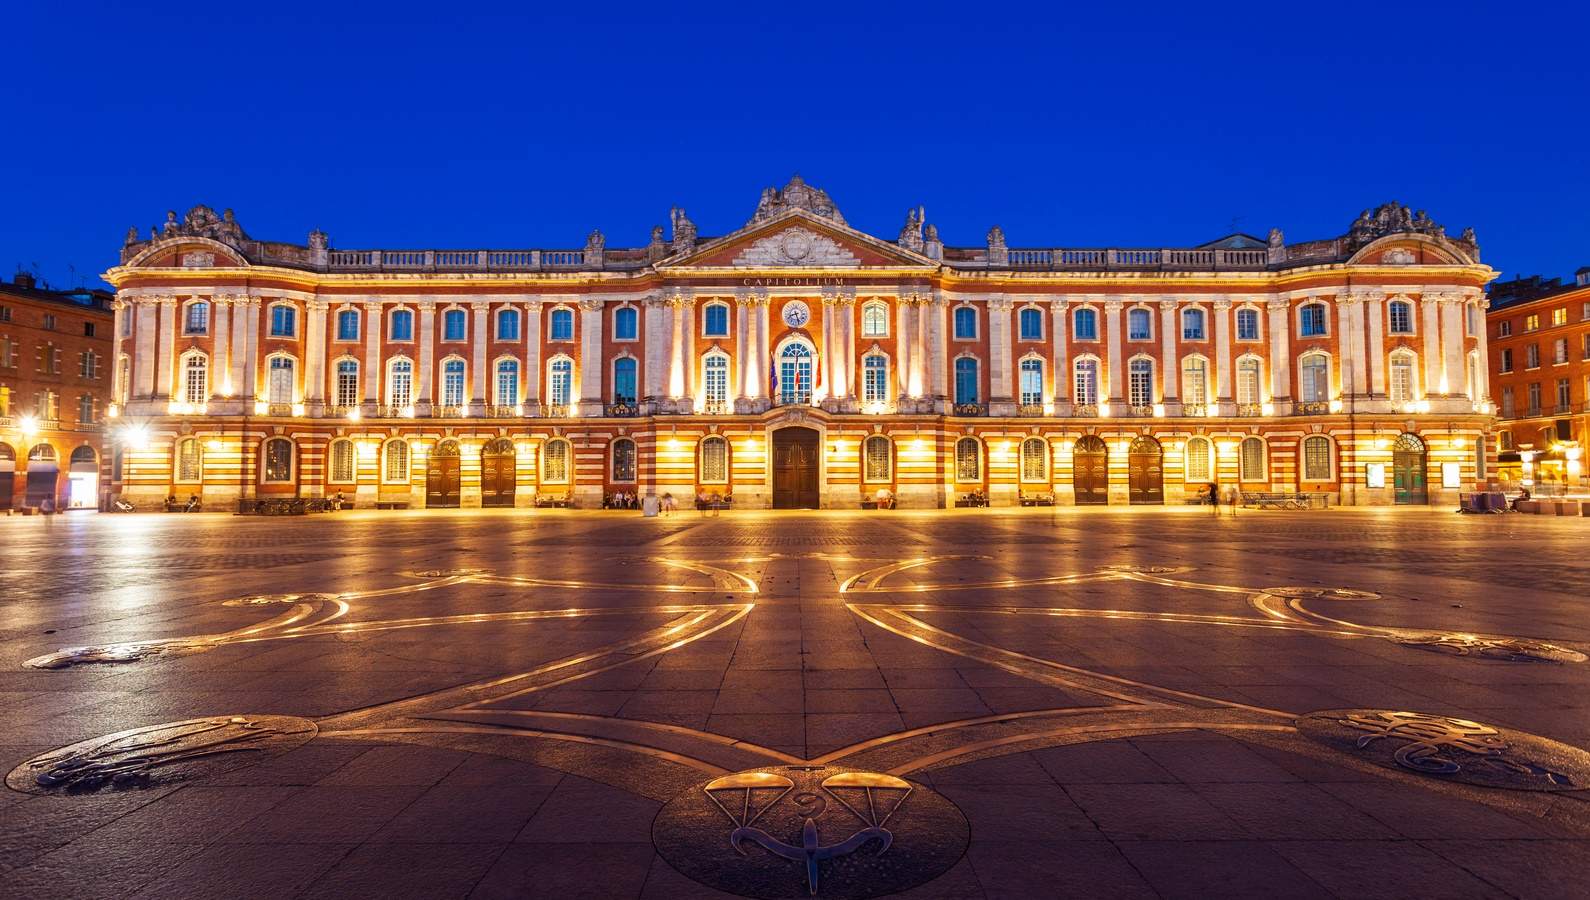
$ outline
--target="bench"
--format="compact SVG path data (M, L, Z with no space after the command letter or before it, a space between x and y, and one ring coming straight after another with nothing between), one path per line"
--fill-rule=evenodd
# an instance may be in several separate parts
M867 510L892 509L896 508L896 499L892 496L880 499L876 497L863 497L860 501L860 508Z
M1054 506L1056 502L1055 495L1051 492L1021 492L1019 496L1019 504L1024 507Z
M1283 509L1296 510L1316 508L1325 508L1328 504L1328 495L1315 493L1257 492L1246 492L1242 493L1242 505L1249 508L1266 509Z
M410 502L406 500L378 500L375 507L379 510L403 510L409 508ZM324 510L314 510L317 511L329 511L331 507L327 506Z
M697 499L695 502L695 509L702 511L724 510L732 509L733 499L731 495L727 497L717 497L709 499Z
M535 496L534 505L538 508L572 508L572 498L570 493L552 494L543 494L539 493Z
M974 508L989 507L989 502L988 497L984 494L978 493L969 493L961 495L954 503L955 507L960 508Z

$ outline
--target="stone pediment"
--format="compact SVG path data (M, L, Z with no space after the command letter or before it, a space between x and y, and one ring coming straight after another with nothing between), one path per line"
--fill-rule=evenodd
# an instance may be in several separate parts
M810 266L827 267L850 267L862 265L856 254L832 238L798 225L786 228L761 238L741 248L731 262L736 266L763 267L771 266L790 267Z
M689 253L663 262L664 267L781 268L845 268L919 266L935 266L936 262L891 243L884 242L851 228L801 210L789 210L773 221L754 225L706 244Z

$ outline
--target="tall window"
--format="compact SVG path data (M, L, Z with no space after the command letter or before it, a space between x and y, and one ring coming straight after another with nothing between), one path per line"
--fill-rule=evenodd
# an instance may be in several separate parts
M614 402L620 404L633 404L637 402L637 364L635 359L631 357L620 357L614 361L613 396ZM711 387L709 378L708 390L710 395Z
M1073 315L1073 336L1079 340L1096 340L1098 336L1098 322L1096 310L1091 309L1077 309Z
M1541 386L1539 382L1533 382L1528 385L1528 407L1527 414L1531 416L1536 416L1540 415L1541 409Z
M360 401L359 364L356 360L348 359L339 360L336 366L336 377L335 404L340 407L352 407L358 405Z
M1211 443L1207 438L1199 437L1192 437L1187 440L1185 450L1186 473L1185 480L1192 482L1206 482L1211 480L1211 460L1212 448Z
M1569 379L1563 378L1556 381L1556 401L1558 412L1565 412L1569 407L1571 403L1571 383Z
M1406 301L1396 300L1388 304L1389 329L1391 334L1413 334L1412 304Z
M336 319L337 327L337 340L347 342L359 340L361 317L357 310L346 309L338 312Z
M1332 449L1330 440L1322 435L1311 435L1303 439L1303 477L1305 481L1331 481L1332 465Z
M79 423L84 424L91 424L95 423L97 418L96 411L96 400L94 396L89 394L82 394L79 399Z
M547 441L543 448L542 478L545 483L566 484L569 480L569 443L561 438Z
M1042 482L1047 480L1048 445L1042 438L1031 437L1023 441L1021 447L1021 480L1025 482Z
M385 445L384 454L383 481L389 483L403 483L408 481L409 475L409 447L405 440L395 439Z
M517 341L520 337L520 317L518 311L511 309L501 309L496 313L497 341Z
M1134 308L1127 311L1127 322L1128 340L1139 341L1150 340L1152 336L1152 314L1150 310L1142 308Z
M613 441L611 448L612 478L613 482L634 482L636 478L636 445L633 440L626 438L620 438Z
M1043 403L1044 387L1043 360L1035 358L1025 358L1019 364L1019 404L1027 406L1035 406Z
M705 401L714 404L727 404L729 397L729 358L723 353L712 353L703 358L703 367L705 394Z
M981 481L981 446L975 438L964 437L957 441L955 448L956 480L963 482Z
M1568 362L1568 342L1566 338L1559 338L1554 341L1553 350L1553 360L1554 364L1563 364Z
M550 339L557 341L568 341L573 339L574 331L574 319L573 312L568 309L553 309L550 315Z
M1250 406L1259 404L1261 396L1260 385L1261 381L1260 362L1256 357L1244 357L1237 362L1236 402L1240 405Z
M888 313L887 306L880 302L871 302L863 306L861 315L862 323L862 336L876 338L888 336Z
M1131 360L1128 367L1129 404L1134 407L1148 407L1154 403L1153 376L1153 361L1142 357Z
M703 337L727 337L729 333L729 306L724 303L710 303L703 308Z
M396 407L406 407L412 403L412 385L413 363L406 359L393 359L388 368L388 383L387 404Z
M812 381L813 355L811 349L802 342L795 341L787 344L780 357L778 386L780 402L784 404L810 403L812 394Z
M1240 443L1239 458L1239 481L1263 481L1265 477L1265 445L1263 439L1249 436Z
M266 440L263 449L263 478L264 482L279 483L291 482L293 477L293 445L289 439L276 437Z
M1514 416L1515 412L1515 405L1514 390L1510 385L1502 389L1500 405L1500 414L1502 418L1510 418Z
M888 398L888 359L880 354L871 354L863 358L863 401L870 403L886 403Z
M178 440L176 454L176 480L180 482L199 482L202 478L202 446L197 438L189 437Z
M331 482L346 483L354 481L355 469L354 463L355 457L355 449L352 440L342 439L333 442L330 447L329 479Z
M1322 354L1314 353L1303 356L1300 361L1299 370L1300 399L1304 402L1320 402L1328 400L1330 392L1328 358Z
M1500 372L1505 373L1509 373L1513 371L1513 352L1511 348L1505 348L1500 351Z
M185 401L190 404L204 404L209 396L207 380L207 359L203 354L194 353L185 357L183 381Z
M413 324L414 320L412 311L406 310L396 310L391 313L391 319L389 339L393 341L413 341Z
M1043 316L1041 310L1034 308L1024 308L1019 311L1018 317L1019 329L1019 336L1021 340L1041 340L1043 336L1042 320Z
M977 320L975 308L967 307L957 307L954 312L953 322L954 326L954 337L958 339L974 339L977 334Z
M457 407L464 405L465 385L465 363L457 358L444 361L442 368L442 405L450 407Z
M1321 303L1309 303L1299 307L1299 332L1302 337L1310 337L1323 336L1327 334L1326 315L1326 306Z
M1400 405L1414 401L1414 384L1415 360L1411 353L1394 353L1390 360L1390 373L1389 398L1392 403Z
M1192 356L1184 359L1182 363L1182 400L1184 405L1205 406L1209 402L1207 361L1203 357Z
M1532 369L1540 367L1540 354L1538 344L1529 344L1526 348L1526 368Z
M275 304L270 307L270 337L291 338L296 337L296 308L287 304Z
M729 470L728 461L728 443L725 438L715 435L709 435L702 440L699 451L700 459L700 480L705 483L727 483Z
M281 356L272 356L269 362L267 388L267 401L273 404L289 404L294 401L295 389L295 362L291 357Z
M190 335L203 335L209 332L209 318L210 306L208 302L202 301L194 301L186 305L184 323L184 333Z
M1183 310L1181 315L1182 323L1182 336L1184 340L1203 340L1205 336L1205 313L1200 309L1192 308Z
M1557 326L1563 325L1567 323L1567 314L1568 312L1566 307L1552 309L1551 317L1552 325Z
M864 439L862 449L864 482L888 482L892 474L892 443L888 437L876 433Z
M977 360L967 357L963 357L955 360L955 404L974 404L978 402L979 387L978 366Z
M632 307L620 307L614 311L614 339L624 341L637 339L638 333L638 319L637 310Z
M465 311L460 309L450 309L443 312L443 341L465 341L467 330L467 315Z
M1074 386L1073 399L1075 404L1083 406L1092 406L1098 403L1098 361L1093 359L1079 359L1074 365Z
M563 406L570 403L572 387L572 361L566 358L561 358L553 361L550 366L550 374L548 388L548 395L549 401L552 405Z
M1260 319L1258 310L1250 308L1244 308L1236 310L1237 340L1254 341L1259 340L1259 325Z
M519 366L517 360L511 359L499 360L496 366L495 395L495 405L502 407L516 406L519 401Z
M1498 337L1506 337L1512 335L1512 324L1511 320L1503 320L1498 323Z

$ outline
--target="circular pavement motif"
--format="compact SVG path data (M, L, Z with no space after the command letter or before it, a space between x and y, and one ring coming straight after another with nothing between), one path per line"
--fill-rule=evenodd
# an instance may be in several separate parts
M474 568L447 568L445 569L413 570L405 571L399 574L409 577L428 579L460 577L484 573L484 569Z
M1099 567L1099 571L1129 574L1172 574L1191 571L1193 567L1187 566L1141 565L1127 564L1114 564Z
M319 728L311 721L296 717L271 715L242 715L199 718L133 729L87 740L34 757L11 770L5 783L14 790L37 794L81 794L170 783L236 769L297 748L315 736Z
M653 825L653 840L658 851L678 872L720 891L760 898L866 898L902 891L936 878L954 865L965 852L969 839L968 821L952 802L927 787L893 776L829 766L785 766L750 770L697 783L663 807Z
M288 605L300 602L316 602L336 599L338 595L322 593L266 593L228 599L221 601L221 605L229 607L237 607L275 605Z
M1512 662L1581 663L1587 660L1586 654L1570 648L1544 642L1514 638L1491 638L1454 634L1432 634L1426 636L1408 637L1397 640L1400 645L1410 648L1489 660Z
M1382 596L1374 592L1346 589L1309 587L1303 586L1262 588L1262 593L1287 599L1361 600L1380 600Z
M1550 739L1461 719L1406 711L1367 709L1344 709L1313 712L1297 719L1298 732L1316 741L1381 766L1474 785L1514 790L1567 791L1590 787L1590 753Z

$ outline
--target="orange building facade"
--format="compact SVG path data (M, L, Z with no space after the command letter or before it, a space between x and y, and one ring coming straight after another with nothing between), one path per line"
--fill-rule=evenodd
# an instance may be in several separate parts
M1340 504L1442 503L1486 480L1496 458L1486 439L1494 414L1486 377L1483 285L1492 277L1469 230L1454 240L1426 217L1393 204L1363 213L1342 237L1288 244L1277 229L1265 241L1238 234L1194 248L1089 249L1009 247L997 226L981 247L946 247L916 208L893 241L851 228L827 194L798 180L764 191L750 221L723 237L703 238L682 210L642 248L609 249L598 231L581 248L564 250L337 250L317 231L302 245L252 240L232 218L199 206L145 239L131 231L116 269L116 384L123 462L115 490L138 506L196 493L209 505L259 497L340 495L359 506L521 506L565 502L587 508L631 496L732 497L734 508L853 507L883 496L903 507L941 507L984 496L992 504L1179 504L1205 490L1318 494Z
M1526 485L1537 491L1559 489L1583 491L1586 486L1583 452L1590 440L1590 271L1580 271L1577 284L1564 285L1535 278L1493 285L1499 300L1488 314L1490 367L1494 393L1498 404L1499 471L1506 482Z

